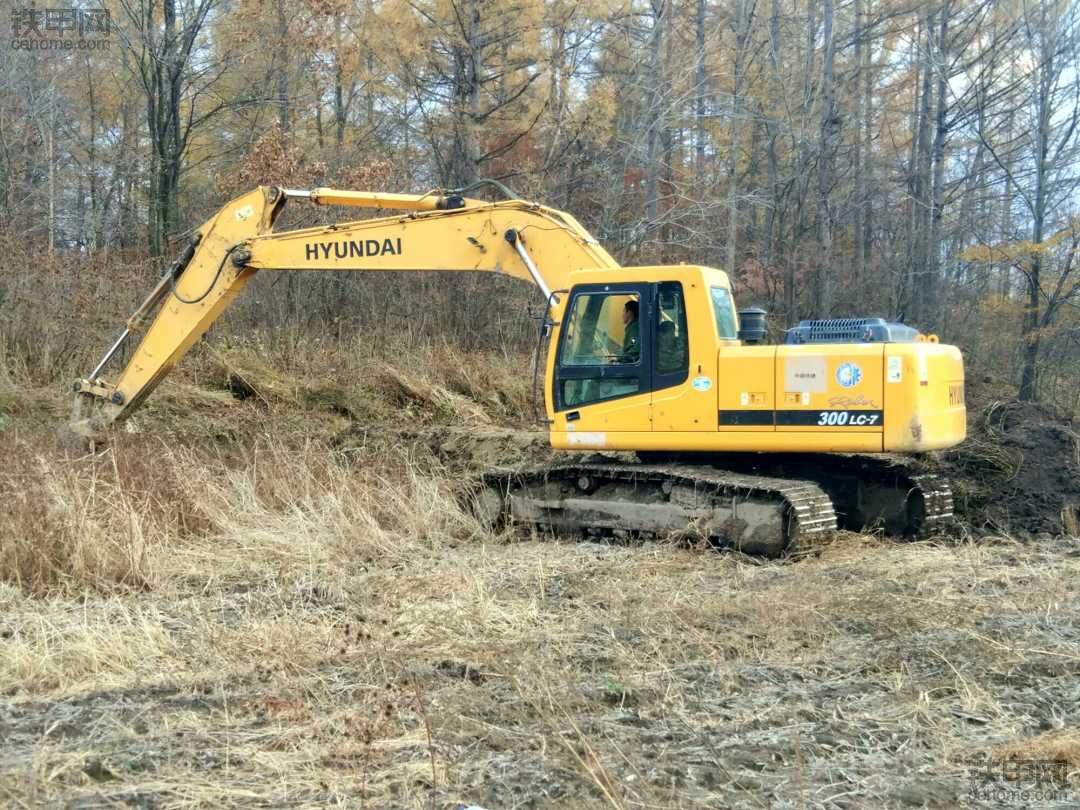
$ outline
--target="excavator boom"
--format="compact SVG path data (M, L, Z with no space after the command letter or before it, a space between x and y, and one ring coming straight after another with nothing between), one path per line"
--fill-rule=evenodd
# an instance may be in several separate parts
M200 227L180 258L173 264L129 321L125 330L88 377L77 382L75 391L102 404L85 428L92 430L129 416L217 319L259 270L432 271L485 271L505 274L533 283L548 297L568 284L570 271L588 268L618 270L620 266L571 215L519 200L490 203L455 196L370 193L320 188L308 191L261 187L230 202ZM323 205L400 209L407 214L273 233L273 224L290 197ZM103 382L99 375L132 334L144 332L140 344L114 384Z

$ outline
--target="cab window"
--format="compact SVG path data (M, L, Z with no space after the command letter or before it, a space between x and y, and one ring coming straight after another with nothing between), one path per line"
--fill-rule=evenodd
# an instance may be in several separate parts
M640 295L632 293L599 293L576 294L565 322L559 365L574 375L558 381L561 407L571 408L635 394L642 390L640 367L641 360Z
M712 302L718 334L721 339L737 339L737 330L734 306L730 292L727 288L714 286L710 288Z
M689 359L689 346L685 305L681 283L675 282L665 282L658 285L657 296L656 321L655 368L657 375L680 375L684 378L688 371ZM675 380L669 380L667 384L673 384Z
M576 295L572 310L567 320L565 342L561 362L567 366L598 365L615 363L634 364L639 363L641 349L638 316L640 309L639 297L635 294L597 294Z

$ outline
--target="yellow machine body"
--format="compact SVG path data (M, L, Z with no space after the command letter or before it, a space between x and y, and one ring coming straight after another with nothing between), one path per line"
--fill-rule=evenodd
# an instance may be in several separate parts
M640 283L679 283L684 291L689 341L688 375L682 382L576 408L559 408L553 395L559 352L549 351L546 388L553 447L598 450L833 452L919 452L953 446L966 436L963 362L958 348L933 342L782 345L746 345L721 330L709 291L715 288L731 291L726 273L701 266L625 267L621 274ZM618 294L607 272L583 271L572 274L573 285L608 285ZM560 343L562 323L556 325L552 339L553 347ZM737 314L732 307L729 323L737 324Z
M323 189L301 192L262 187L230 202L202 226L188 256L170 270L127 324L128 328L91 375L75 385L79 394L102 404L96 425L128 416L225 309L257 271L288 269L320 271L482 271L508 274L536 284L547 296L551 333L546 372L545 397L552 446L580 450L818 452L920 452L952 446L965 439L964 372L959 349L929 341L745 345L738 339L738 318L728 277L722 271L699 266L621 267L570 215L520 200L492 203L433 195L396 195ZM408 213L273 234L273 220L290 196L321 204L398 208ZM130 333L145 332L115 384L102 380L99 373ZM639 310L636 327L626 324L625 304L636 300Z

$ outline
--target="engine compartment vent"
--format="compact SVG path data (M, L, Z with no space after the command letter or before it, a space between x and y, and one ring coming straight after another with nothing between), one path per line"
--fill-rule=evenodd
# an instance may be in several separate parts
M883 318L847 318L845 319L805 320L786 331L784 343L789 344L835 343L906 343L917 342L919 330L901 323L888 322Z

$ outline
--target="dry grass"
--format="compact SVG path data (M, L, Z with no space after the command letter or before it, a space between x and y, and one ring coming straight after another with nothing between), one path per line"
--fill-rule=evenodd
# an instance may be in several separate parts
M0 450L8 462L0 476L0 516L3 522L3 543L0 547L0 577L29 593L41 595L54 590L77 592L151 587L151 549L164 550L172 536L167 525L161 525L153 496L132 486L111 453L107 459L50 457L45 449L25 440L10 430L0 434Z
M624 547L487 533L456 501L462 473L478 461L532 448L482 425L523 423L529 398L506 359L470 360L445 347L431 347L409 371L369 352L315 347L286 363L270 346L228 342L206 347L107 450L91 457L65 451L37 406L4 407L0 566L1 804L14 806L289 807L483 807L954 806L964 802L986 759L1056 758L1076 768L1080 540L1023 545L1001 538L957 545L905 544L843 534L797 561L756 561L659 545ZM24 397L26 372L8 365L9 396ZM34 389L50 409L63 409L58 387ZM405 414L406 432L378 426Z
M992 756L996 761L1013 761L1036 760L1062 763L1074 771L1080 769L1080 729L1059 729L1040 734L1030 739L1014 741L995 747Z

